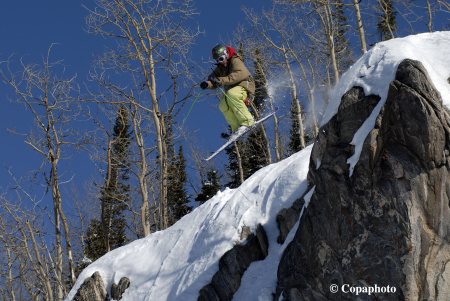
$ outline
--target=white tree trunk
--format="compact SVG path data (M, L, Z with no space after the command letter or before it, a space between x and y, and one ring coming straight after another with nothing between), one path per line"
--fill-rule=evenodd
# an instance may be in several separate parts
M365 54L363 53L367 52L367 48L365 40L365 36L364 29L362 22L361 14L359 6L358 0L353 0L356 18L359 36L362 54Z
M304 133L302 115L302 110L297 96L297 92L296 85L294 79L293 74L291 70L289 60L288 62L287 52L284 45L282 45L282 49L286 64L290 78L292 91L292 100L296 106L297 112L296 112L299 125L299 127L300 145L302 149L306 147L305 141L304 138Z

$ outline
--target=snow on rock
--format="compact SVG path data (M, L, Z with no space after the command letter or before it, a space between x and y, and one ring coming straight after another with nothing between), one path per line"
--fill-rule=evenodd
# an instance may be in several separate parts
M122 277L129 277L131 284L124 294L122 300L127 301L162 300L197 300L201 288L211 282L212 277L218 270L218 264L220 257L240 240L240 233L244 225L254 231L259 223L263 225L269 241L269 251L277 245L278 230L275 216L282 208L291 206L305 191L307 187L306 181L312 145L305 149L278 163L270 165L258 171L248 179L237 189L226 189L184 217L170 228L155 233L110 252L87 267L82 273L65 301L72 300L77 290L86 278L99 271L109 292L113 283L118 283ZM271 280L266 287L264 298L276 290L276 269L282 250L278 254L264 259L265 264L274 267L275 281Z
M233 300L247 300L272 301L273 297L272 293L275 293L275 289L277 284L277 277L278 265L282 255L289 243L293 240L294 236L297 231L301 217L304 211L308 206L310 200L315 188L315 185L304 197L305 203L301 211L297 222L289 233L285 241L282 245L276 243L276 236L269 238L269 248L267 257L264 261L253 262L244 274L241 281L241 285L233 297Z
M380 101L373 111L371 115L355 134L351 144L355 146L355 154L348 159L347 163L350 164L350 176L352 175L353 169L359 159L362 148L363 142L374 126L376 118L385 102L387 96L389 85L395 78L396 71L398 66L402 60L407 59L418 60L424 65L432 81L440 93L443 100L443 104L450 109L450 86L448 81L450 74L450 32L437 32L433 33L427 33L410 36L403 38L399 38L376 44L372 49L367 52L342 76L338 85L333 89L332 96L321 123L322 127L337 113L342 96L354 86L363 87L365 95L375 94L381 97Z

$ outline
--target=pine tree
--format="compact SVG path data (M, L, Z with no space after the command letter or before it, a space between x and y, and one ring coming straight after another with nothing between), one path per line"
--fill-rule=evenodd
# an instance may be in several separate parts
M264 123L253 130L248 136L247 142L245 146L245 153L248 158L248 174L249 176L253 174L261 168L265 166L267 161L266 154L267 150L264 143L263 131ZM265 78L263 74L263 65L261 61L261 53L260 49L256 49L255 54L254 70L255 76L254 75L255 85L255 94L253 100L253 106L249 108L250 112L255 120L257 120L257 115L262 115L265 111L265 101L268 97ZM253 107L255 108L258 113L254 111Z
M290 139L288 145L288 150L287 156L290 156L295 153L301 150L300 136L300 132L299 123L297 116L297 108L294 102L292 102L291 107L291 116L290 118L291 122L290 135ZM312 139L307 133L304 138L306 146Z
M189 204L190 197L188 194L186 187L187 180L186 165L186 160L184 156L182 143L179 145L178 155L174 155L169 158L168 174L167 197L168 208L169 214L169 225L173 224L187 214L193 209Z
M208 200L214 196L218 191L222 189L222 186L220 185L217 171L213 168L209 170L208 169L206 176L206 180L202 185L201 191L199 195L195 198L195 201L200 203L201 204L205 203Z
M393 32L397 30L397 24L396 19L397 11L395 11L394 5L392 0L378 0L381 7L381 13L378 17L378 21L377 26L381 41L385 41L393 38L392 37L391 31Z
M129 121L126 108L120 107L113 131L113 141L111 153L111 171L109 187L103 187L101 191L100 202L104 203L104 217L109 235L109 244L111 250L127 244L125 213L127 207L126 203L129 203L130 199L129 193L130 189L128 182L129 178L128 174L130 165L128 161L129 153L129 147L131 140L131 133ZM92 219L86 234L86 245L85 256L93 261L106 254L107 250L105 243L105 234L102 222L98 219Z
M335 5L334 7L333 18L336 29L335 40L335 46L336 58L338 65L339 73L343 74L354 62L352 58L352 52L350 48L350 43L347 38L347 34L349 29L348 20L345 14L344 10L344 6L340 5ZM342 3L342 0L336 0L336 3Z
M268 92L266 87L267 83L264 74L265 72L263 63L261 58L262 54L261 50L259 48L255 50L254 74L255 73L254 79L255 81L255 91L254 98L253 102L255 103L256 107L259 112L264 112L265 108L265 101L268 97Z

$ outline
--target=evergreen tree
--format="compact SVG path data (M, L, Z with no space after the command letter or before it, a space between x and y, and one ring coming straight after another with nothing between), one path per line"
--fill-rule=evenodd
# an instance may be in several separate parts
M222 186L220 185L217 171L213 168L209 170L208 169L206 176L206 180L202 185L201 191L199 195L195 198L195 201L200 203L201 204L205 203L208 200L214 196L218 191L222 189Z
M188 205L191 197L188 195L186 187L187 181L186 164L186 160L184 156L183 147L181 143L179 147L178 154L175 151L173 128L174 123L171 115L167 115L165 119L166 129L166 142L168 159L167 180L167 200L168 212L169 226L173 224L191 211L192 207Z
M391 31L393 32L397 30L397 24L396 19L397 11L395 11L394 5L392 0L378 0L381 7L381 13L378 17L378 21L377 26L378 32L380 35L380 41L384 41L388 40L392 38Z
M287 156L290 156L295 153L301 150L300 135L300 131L299 122L297 116L297 109L296 105L293 100L291 107L291 116L290 118L291 122L290 135L290 139L288 145L288 150ZM304 138L306 146L311 140L312 140L310 136L306 133Z
M127 244L126 230L125 211L130 200L130 194L129 196L130 187L128 183L129 178L128 174L129 170L129 147L131 140L131 134L129 119L125 107L120 107L113 131L113 141L111 152L111 166L110 183L107 188L105 178L105 184L101 191L100 202L104 203L104 217L109 235L109 244L111 250ZM86 243L85 256L93 261L106 254L107 250L105 243L105 234L103 225L100 219L92 219L86 234Z
M265 108L265 101L268 97L268 92L266 87L267 83L264 74L265 74L264 65L261 58L263 54L259 48L255 50L254 74L255 74L254 78L255 82L255 93L253 102L254 102L256 107L259 112L264 112Z
M345 14L344 10L344 6L340 5L335 5L334 7L333 18L336 29L335 39L335 43L336 61L337 59L339 73L342 74L354 63L352 56L352 52L350 48L350 43L347 38L347 34L349 29L348 20ZM336 0L336 3L342 3L342 0Z
M264 123L253 130L248 136L247 142L245 146L245 153L248 158L248 176L252 175L261 168L265 166L267 161L266 154L267 150L264 141L263 129ZM248 107L255 121L258 115L262 116L265 111L265 101L268 97L266 85L267 84L264 75L263 64L261 58L261 53L260 49L256 49L255 54L254 70L255 76L254 75L255 83L255 94L252 101L254 106L252 107ZM254 111L253 107L254 107L259 114Z
M173 224L187 214L193 209L189 205L189 201L190 197L188 194L186 187L187 180L186 165L186 160L184 156L182 143L179 147L178 155L174 155L169 159L168 174L167 199L169 215L169 225Z

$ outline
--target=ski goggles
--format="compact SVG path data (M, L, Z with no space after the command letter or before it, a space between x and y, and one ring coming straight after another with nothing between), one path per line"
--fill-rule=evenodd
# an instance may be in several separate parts
M218 58L214 60L218 63L219 63L224 61L225 59L225 55L221 56Z

